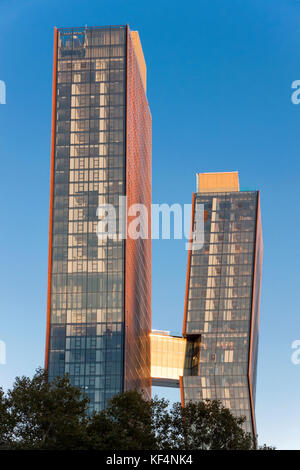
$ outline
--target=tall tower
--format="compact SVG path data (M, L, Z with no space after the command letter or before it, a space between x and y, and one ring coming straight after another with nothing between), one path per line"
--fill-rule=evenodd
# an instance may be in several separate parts
M130 31L129 26L111 26L55 29L54 45L50 204L48 286L45 366L51 378L68 373L73 384L82 388L91 399L90 410L101 410L114 394L132 388L142 389L149 397L151 384L149 333L151 329L151 239L99 239L96 232L98 223L97 208L102 204L112 204L116 209L117 219L121 216L119 212L119 196L126 196L128 206L137 203L146 205L149 215L148 226L151 227L151 116L146 96L146 67L138 32Z
M258 342L259 308L263 245L262 238L259 191L239 191L238 172L226 173L197 174L197 193L193 195L192 224L194 232L196 228L197 210L204 214L204 244L202 248L189 251L184 315L183 334L187 341L186 361L180 384L183 403L190 400L199 401L206 399L218 399L237 416L246 416L245 430L256 435L254 408L255 404L256 372Z

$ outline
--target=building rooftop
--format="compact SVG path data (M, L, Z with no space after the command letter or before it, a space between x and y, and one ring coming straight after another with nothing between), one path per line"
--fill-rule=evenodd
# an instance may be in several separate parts
M200 173L196 174L196 190L198 193L221 192L226 192L239 191L239 180L238 171L228 172L204 173Z

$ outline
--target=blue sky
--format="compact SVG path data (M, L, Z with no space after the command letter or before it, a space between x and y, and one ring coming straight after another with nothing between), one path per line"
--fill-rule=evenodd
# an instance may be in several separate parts
M203 0L182 2L161 0L148 2L125 0L106 1L50 0L0 0L0 79L5 81L7 88L7 105L0 105L1 207L0 252L0 338L7 345L7 365L0 365L0 384L5 388L11 386L15 376L22 374L32 375L36 367L43 364L46 314L51 98L53 27L116 24L129 24L131 28L139 30L148 68L148 95L153 121L153 203L190 203L195 186L195 172L239 170L241 189L261 189L264 254L256 414L259 440L274 445L280 449L300 449L300 410L299 401L300 367L291 363L291 342L300 338L299 303L299 184L300 166L299 151L300 107L291 103L291 82L300 78L300 0ZM153 245L153 328L181 331L182 325L187 257L184 241L154 240ZM171 391L169 397L179 399L177 391Z

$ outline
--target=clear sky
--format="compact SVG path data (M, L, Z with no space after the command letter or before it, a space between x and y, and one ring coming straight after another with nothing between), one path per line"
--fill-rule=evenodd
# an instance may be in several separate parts
M45 336L49 198L50 140L53 27L88 26L129 23L130 28L139 30L148 69L148 95L153 121L153 203L190 203L195 186L195 172L239 170L241 189L261 189L264 253L256 414L259 440L283 449L287 448L300 449L300 366L291 363L291 342L300 338L299 291L299 232L300 166L299 151L300 107L291 103L291 82L300 78L300 0L198 0L190 1L150 0L79 1L75 0L0 0L0 79L5 81L7 89L7 105L0 105L1 206L0 255L0 339L7 345L7 365L0 365L0 384L5 388L11 386L15 375L32 375L36 367L43 365ZM153 241L153 328L181 331L182 325L187 257L184 241Z

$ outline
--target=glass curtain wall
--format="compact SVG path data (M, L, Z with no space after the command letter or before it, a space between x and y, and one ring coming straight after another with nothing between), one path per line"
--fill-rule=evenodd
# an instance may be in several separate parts
M251 403L250 399L248 377L250 335L252 308L253 272L256 234L257 192L234 192L231 193L196 194L195 211L197 211L200 204L204 205L205 223L205 244L201 250L191 252L191 256L186 325L186 336L192 338L201 335L198 369L183 378L184 400L220 399L237 416L247 416L245 427L247 431L252 432Z
M98 220L96 211L100 204L112 203L117 208L120 196L125 194L125 112L126 72L126 27L58 29L58 40L56 90L53 216L50 335L48 363L49 379L69 372L72 384L82 387L91 400L90 411L102 409L114 394L123 390L124 301L124 241L98 239L96 232Z

